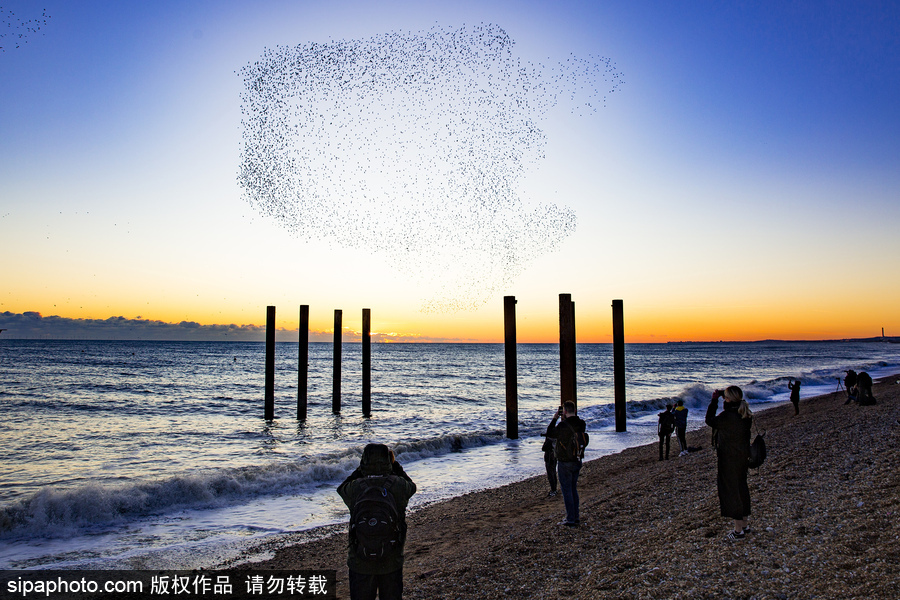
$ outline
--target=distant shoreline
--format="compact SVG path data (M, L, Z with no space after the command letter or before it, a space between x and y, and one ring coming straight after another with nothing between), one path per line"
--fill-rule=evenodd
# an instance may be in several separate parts
M51 342L117 342L146 343L244 343L265 344L265 340L193 339L84 338L14 337L0 334L0 343L7 341ZM824 339L810 340L787 340L775 339L753 340L681 341L649 342L626 342L625 345L667 345L690 344L754 344L777 343L889 343L893 344L900 343L900 336L893 337ZM504 342L463 341L393 341L372 339L371 344L396 345L504 345ZM558 345L558 342L518 342L517 345ZM577 345L612 345L612 342L577 342ZM362 344L359 339L342 339L342 344ZM310 340L308 344L332 344L333 340L323 341ZM287 340L277 340L275 344L297 344L297 341Z

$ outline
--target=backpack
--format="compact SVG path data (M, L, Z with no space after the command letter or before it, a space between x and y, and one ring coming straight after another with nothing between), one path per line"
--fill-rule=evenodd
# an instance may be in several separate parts
M675 416L671 411L666 411L659 416L659 421L660 427L659 431L661 435L669 435L675 431Z
M761 434L757 434L750 446L749 460L748 463L749 468L759 468L765 461L767 452L764 437L765 433Z
M555 453L558 461L567 462L584 459L585 447L589 444L589 436L586 432L577 432L568 422L564 421L559 426L565 425L571 430L573 434L571 439L566 443L558 436L555 445Z
M350 546L361 559L376 560L385 556L403 545L404 534L400 516L394 497L390 490L396 479L388 478L383 484L372 481L362 480L366 485L365 489L359 494L351 510L349 541Z

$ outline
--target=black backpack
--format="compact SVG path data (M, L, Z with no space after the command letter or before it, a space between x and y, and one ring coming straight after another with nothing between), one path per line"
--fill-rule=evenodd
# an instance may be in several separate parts
M562 441L561 437L558 437L555 444L555 454L558 461L566 462L583 459L586 447L589 443L589 436L586 432L578 432L567 421L563 421L559 426L566 425L572 432L572 436L567 443Z
M404 534L401 518L393 495L390 490L396 480L389 477L381 483L363 480L366 486L357 498L351 510L349 540L350 546L361 559L374 560L381 558L402 546Z

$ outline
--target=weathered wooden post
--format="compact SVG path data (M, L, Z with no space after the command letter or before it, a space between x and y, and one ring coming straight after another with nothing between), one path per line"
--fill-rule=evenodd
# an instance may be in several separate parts
M371 416L371 343L370 339L371 321L371 309L365 308L362 311L362 408L363 416L367 417Z
M334 315L334 332L333 377L333 392L332 409L334 414L339 414L341 410L341 377L342 341L342 310L335 308Z
M506 405L507 439L518 439L517 371L516 324L516 313L515 309L516 301L515 296L504 296L505 367L506 391Z
M309 320L309 305L301 305L299 316L300 320L299 329L298 370L297 419L303 421L307 419L308 381L308 342Z
M572 401L577 406L576 381L576 352L575 315L574 304L571 300L571 294L559 294L560 341L560 361L561 405L568 401Z
M274 381L275 359L275 318L276 306L267 306L266 342L265 375L265 387L264 416L265 420L274 420Z
M623 300L612 300L613 332L614 388L614 404L616 428L616 432L626 432L626 408L625 375L624 331L623 312Z

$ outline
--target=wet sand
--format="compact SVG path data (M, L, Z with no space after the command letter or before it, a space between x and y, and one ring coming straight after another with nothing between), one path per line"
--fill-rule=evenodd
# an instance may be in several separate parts
M582 525L574 529L561 526L564 510L561 496L548 498L546 477L537 477L499 488L469 494L426 507L410 515L404 574L406 599L559 598L834 598L898 598L900 578L900 374L875 384L876 406L845 405L845 391L802 400L798 417L789 403L757 413L756 423L767 432L768 460L759 470L751 470L749 480L752 502L751 533L741 541L726 540L732 521L720 516L716 488L716 463L707 426L688 434L688 444L701 450L660 463L656 444L633 448L585 463L579 482ZM273 558L251 565L262 569L338 569L338 598L348 598L345 526L322 529L320 539L277 550Z

